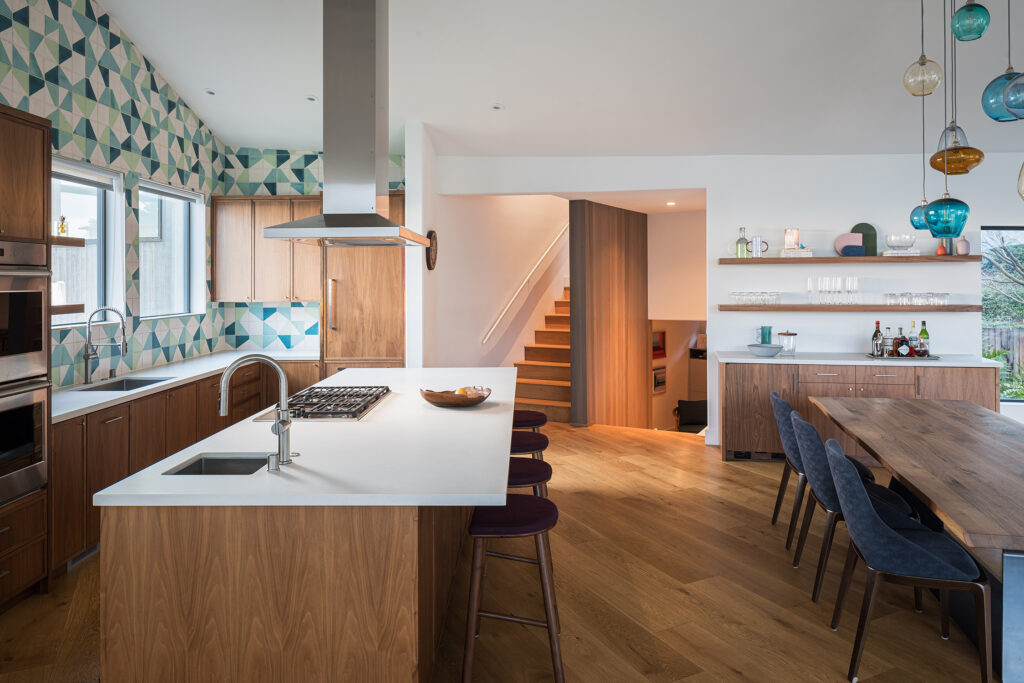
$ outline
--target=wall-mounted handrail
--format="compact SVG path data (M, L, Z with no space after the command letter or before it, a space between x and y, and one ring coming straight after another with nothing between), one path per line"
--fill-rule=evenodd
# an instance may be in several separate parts
M528 291L528 286L536 273L546 266L551 255L560 241L568 235L569 224L567 221L552 241L512 295L482 339L481 344L486 345L489 340L518 301L523 292Z

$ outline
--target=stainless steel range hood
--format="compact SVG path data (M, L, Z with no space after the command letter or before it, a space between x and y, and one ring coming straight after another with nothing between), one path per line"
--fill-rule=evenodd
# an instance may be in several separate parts
M387 197L388 107L388 0L323 0L323 80L324 214L264 228L264 238L321 239L326 246L427 246L430 242L425 237L392 222L376 212L377 196Z

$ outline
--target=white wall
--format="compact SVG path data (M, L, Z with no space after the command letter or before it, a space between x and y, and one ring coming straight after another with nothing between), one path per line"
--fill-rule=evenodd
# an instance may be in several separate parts
M544 315L552 309L554 299L560 298L568 276L568 239L561 242L554 260L535 278L521 308L504 330L498 330L484 346L482 339L519 285L568 221L568 200L540 194L536 196L437 196L434 223L438 232L439 253L437 270L426 273L424 283L425 311L424 362L425 366L506 366L524 358L523 345L534 341L534 330L544 327Z
M406 123L406 155L405 159L406 193L405 219L407 228L424 235L436 226L436 213L437 195L435 189L435 165L436 157L429 130L422 122L410 121ZM423 367L424 338L428 331L425 321L432 317L431 302L426 299L424 293L426 270L424 254L422 248L407 248L405 262L405 315L406 367Z
M648 214L648 299L649 315L650 319L675 320L705 320L707 309L706 284L706 211L669 212Z
M823 266L792 265L751 267L719 266L716 259L730 254L740 226L748 227L748 235L761 234L777 249L785 228L799 228L804 242L823 253L834 238L862 220L874 224L881 234L909 232L908 214L920 200L920 157L913 155L834 155L816 156L623 157L582 158L568 157L438 157L438 192L453 194L584 192L704 187L707 191L708 334L710 350L742 349L752 338L754 326L766 324L799 332L798 350L864 351L876 317L891 325L909 324L910 314L880 315L874 313L784 314L721 313L716 305L728 302L729 290L773 289L785 292L789 301L805 300L807 275L858 275L862 291L877 294L890 290L951 292L954 302L973 303L980 301L980 266L976 264L931 264ZM1014 187L1022 158L1017 154L989 153L983 164L966 176L950 178L951 193L973 207L966 235L977 251L980 224L1020 224L1024 209ZM930 314L927 319L936 353L981 353L980 313L953 314ZM710 418L707 442L719 444L717 417L718 371L712 363L708 369ZM932 200L941 194L941 175L929 170L927 191ZM933 251L937 242L925 233L920 248Z

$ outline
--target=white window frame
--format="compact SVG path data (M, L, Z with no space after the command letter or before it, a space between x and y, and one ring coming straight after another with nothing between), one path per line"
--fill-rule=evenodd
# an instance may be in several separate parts
M164 315L140 316L144 320L152 320L178 318L189 315L197 315L205 313L207 304L206 259L206 216L205 195L203 194L140 178L138 182L138 190L189 202L190 211L189 216L189 310L184 312Z

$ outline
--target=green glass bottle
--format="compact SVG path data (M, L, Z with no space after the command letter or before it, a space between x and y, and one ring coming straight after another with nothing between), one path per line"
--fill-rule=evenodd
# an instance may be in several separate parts
M735 244L736 254L736 258L749 258L750 254L748 247L749 241L746 237L746 227L740 227L739 230L740 235Z
M916 355L921 356L928 356L930 353L930 336L926 328L926 321L922 320L922 325L918 337L918 346Z

